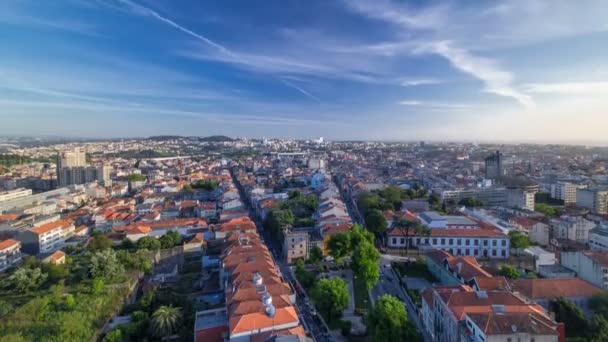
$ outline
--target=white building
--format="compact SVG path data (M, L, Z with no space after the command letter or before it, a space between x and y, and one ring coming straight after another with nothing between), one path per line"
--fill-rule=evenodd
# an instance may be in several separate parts
M550 190L551 198L562 200L564 201L564 204L569 204L576 203L577 199L577 189L580 187L572 183L559 181L556 183L550 185Z
M0 202L10 201L13 200L33 195L32 194L32 189L19 188L17 189L0 192Z
M33 228L22 233L18 238L21 242L23 251L32 254L42 254L51 253L63 247L66 240L74 234L75 228L72 220L58 220L52 222L46 223Z
M22 257L20 249L22 244L19 241L11 239L6 240L0 241L0 272L1 272L12 266L17 264L21 261Z
M598 214L608 214L608 190L588 189L578 189L576 202L577 206L589 209Z
M553 238L560 239L565 239L583 243L587 243L589 239L589 232L596 227L595 223L582 217L567 216L563 216L558 219L554 219L550 221L553 234Z
M608 252L602 251L576 251L570 252L562 251L560 254L561 264L566 267L576 272L577 276L589 282L598 287L606 289L608 288Z
M608 251L608 223L602 222L598 227L590 231L589 236L589 244L592 250Z

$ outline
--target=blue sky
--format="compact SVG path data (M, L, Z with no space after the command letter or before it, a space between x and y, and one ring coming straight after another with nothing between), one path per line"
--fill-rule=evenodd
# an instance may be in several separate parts
M345 139L557 141L562 142L608 141L608 1L528 0L485 1L291 0L244 1L156 0L7 0L0 3L0 134L55 135L109 137L143 136L160 134L254 136Z

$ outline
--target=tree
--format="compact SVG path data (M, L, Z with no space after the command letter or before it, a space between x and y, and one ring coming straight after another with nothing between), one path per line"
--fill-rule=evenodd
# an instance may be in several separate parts
M458 204L461 205L468 207L474 207L472 208L479 207L484 207L484 203L482 201L475 198L469 197L468 197L459 201Z
M353 259L352 268L356 276L362 278L365 282L368 290L372 288L379 280L379 266L378 262L380 258L380 254L373 245L366 241L357 246L353 254Z
M106 334L102 341L105 342L119 342L123 341L123 338L122 333L120 329L116 329L112 330Z
M374 243L374 234L369 231L364 229L358 224L354 224L350 231L348 232L350 236L351 250L354 250L354 248L365 241L366 241L372 244Z
M40 287L44 282L47 278L47 274L42 272L42 270L38 267L33 269L29 268L21 267L8 277L7 280L9 287L16 289L18 292L25 293L36 289Z
M387 221L383 213L379 209L374 209L369 212L365 217L365 222L368 230L378 235L382 234L386 230L387 226Z
M503 265L499 271L499 275L501 275L507 278L512 279L518 279L520 276L520 274L515 267L508 265Z
M66 295L64 304L65 308L69 311L72 311L75 307L76 306L76 302L74 296L71 294L67 294L69 295Z
M346 256L350 255L351 251L351 247L350 236L348 233L338 233L331 236L328 242L328 246L330 254L335 260L337 264Z
M587 322L583 313L574 303L567 299L563 298L559 298L550 302L550 311L555 313L555 321L564 323L568 328L566 331L568 337L582 336L587 332L588 326Z
M306 271L304 266L304 262L300 259L299 258L296 264L296 276L298 280L303 287L307 289L314 285L314 284L316 280L316 276L314 273Z
M322 262L323 258L323 253L321 249L317 246L313 246L310 251L309 261L314 264L317 265L318 265Z
M589 307L595 314L600 315L607 319L608 319L608 291L603 291L596 294L591 297L589 301Z
M370 211L374 209L380 209L380 199L378 195L370 192L362 192L359 196L357 201L360 212L364 216Z
M182 190L186 192L192 192L193 190L192 186L189 184L187 184L183 186Z
M153 237L149 236L147 236L140 238L137 242L137 248L140 249L144 249L152 251L156 251L160 249L161 247L161 242L157 239Z
M539 212L546 216L546 217L551 218L559 216L559 210L549 205L543 203L539 203L535 204L534 209L538 213Z
M156 336L162 337L167 336L175 332L179 326L181 318L181 311L179 307L165 306L164 305L160 307L153 313L151 322L153 331Z
M368 315L367 325L370 336L373 341L397 342L404 341L411 341L410 336L415 336L416 332L408 322L407 314L404 306L402 302L396 298L390 295L383 295L376 303L374 307Z
M91 289L91 293L95 294L99 294L103 291L104 287L104 282L102 278L95 278L92 280Z
M108 249L112 247L112 240L110 239L106 236L98 232L97 231L94 235L93 233L93 238L90 243L90 248L97 251L100 250Z
M530 242L528 236L516 230L511 230L508 235L509 235L510 239L510 244L511 248L513 248L519 251L521 251L529 247Z
M595 314L592 318L590 325L590 341L608 341L608 320L602 315Z
M118 260L116 252L110 249L106 250L95 252L91 257L90 262L90 273L91 277L96 278L100 278L111 279L118 277L124 273L124 268L122 264Z
M336 318L340 317L344 309L348 306L349 300L349 295L346 282L338 277L333 279L322 279L316 284L311 293L312 298L315 303L317 308L327 320L332 321Z
M166 248L172 248L176 246L181 245L183 240L179 232L175 231L170 231L165 234L159 239L161 246L161 248L165 249Z
M440 197L435 194L431 194L428 201L430 206L433 208L437 208L440 206L441 202Z

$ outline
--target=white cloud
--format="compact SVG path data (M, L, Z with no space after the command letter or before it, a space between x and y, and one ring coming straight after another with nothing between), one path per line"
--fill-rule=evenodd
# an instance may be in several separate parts
M400 85L404 87L416 86L423 85L431 85L443 83L443 81L441 80L429 78L417 78L419 79L413 78L409 79L405 78L400 81Z
M604 94L608 95L608 82L565 82L561 83L535 83L525 84L524 88L527 92L545 94L555 94L578 95L585 95Z

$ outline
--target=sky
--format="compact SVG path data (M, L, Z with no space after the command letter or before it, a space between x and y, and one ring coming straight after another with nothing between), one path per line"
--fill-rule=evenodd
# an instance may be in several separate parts
M608 0L515 0L493 1L459 0L434 1L344 0L267 0L263 1L209 0L0 0L0 134L88 137L128 137L173 134L202 136L220 134L236 137L324 138L331 139L580 142L608 143Z

